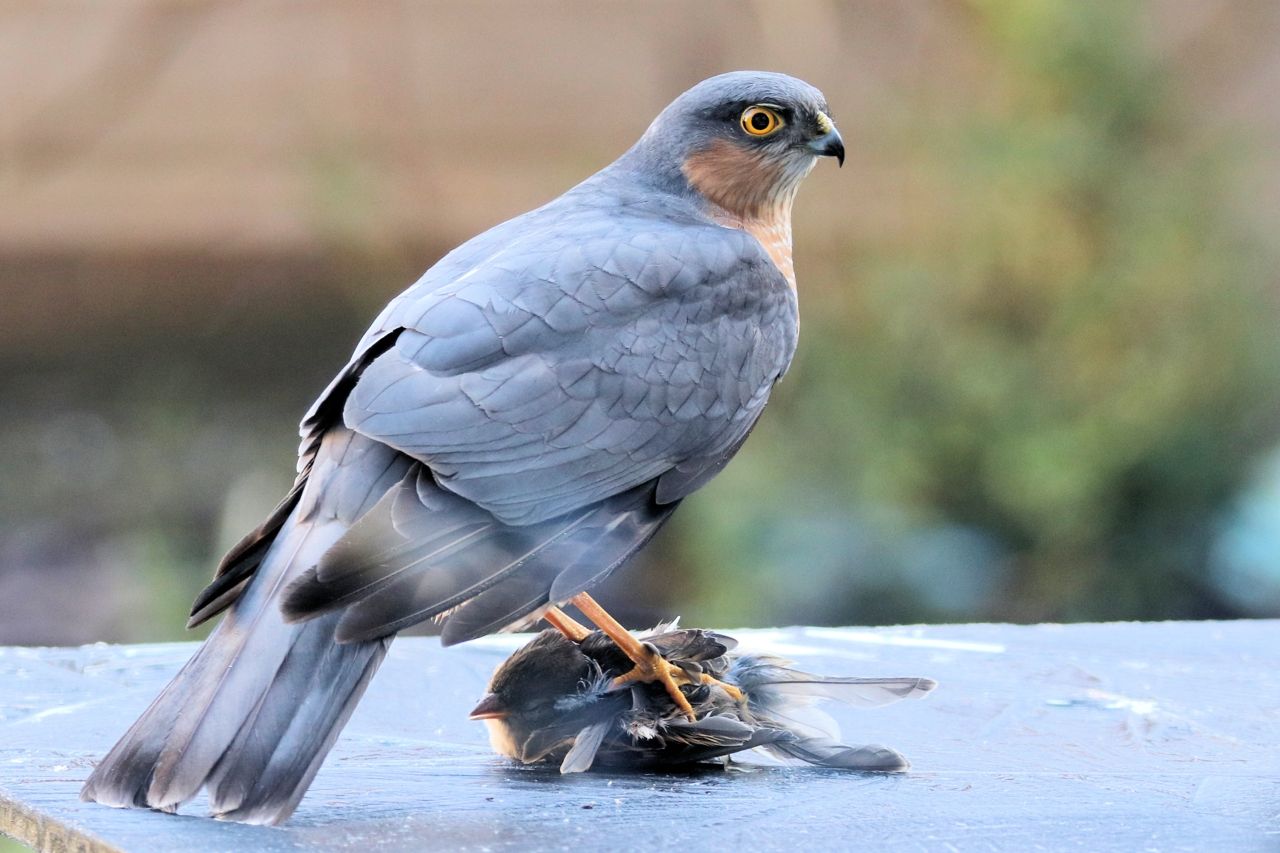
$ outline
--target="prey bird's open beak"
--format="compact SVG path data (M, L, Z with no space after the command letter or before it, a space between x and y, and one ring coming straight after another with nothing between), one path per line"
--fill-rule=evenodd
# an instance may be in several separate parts
M469 720L501 719L506 718L510 712L505 708L497 695L489 692L469 714Z
M845 150L843 140L831 119L823 112L817 112L817 118L818 130L823 134L809 143L809 148L820 156L833 156L837 158L838 165L842 167L845 155Z

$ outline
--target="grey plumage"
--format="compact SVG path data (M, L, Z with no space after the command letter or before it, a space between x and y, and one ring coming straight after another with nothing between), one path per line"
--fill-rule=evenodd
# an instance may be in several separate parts
M797 670L787 661L766 655L736 653L734 639L714 632L661 626L640 638L695 677L682 690L694 708L695 720L687 719L661 687L649 683L615 687L613 679L630 669L631 663L610 639L595 631L576 644L554 630L545 630L501 665L492 678L483 716L497 752L525 763L559 763L562 773L584 772L595 765L611 768L649 768L688 765L760 748L780 759L839 769L886 772L906 771L910 763L894 749L878 745L852 746L837 741L838 734L804 718L808 705L825 700L861 707L875 707L928 694L937 684L930 679L917 677L860 678L817 675ZM703 672L742 690L746 702L739 702L717 684L696 684Z
M336 630L339 641L370 640L446 613L443 639L446 645L486 634L516 623L551 600L564 601L611 571L647 541L676 506L655 506L652 486L644 485L551 520L519 527L502 524L474 504L442 489L424 466L416 465L319 560L292 583L282 605L287 618L298 619L333 610L343 611Z
M274 542L226 616L194 656L98 766L85 785L81 796L109 805L174 809L208 785L214 814L248 822L276 822L290 815L384 654L391 638L361 643L335 644L336 615L298 624L288 624L279 608L279 593L299 567L319 558L398 478L411 463L393 451L343 429L333 429L314 452L320 478L344 476L348 489L326 501L310 500L307 493L274 535ZM326 482L318 477L311 481L317 489Z
M623 200L609 215L559 214L559 207L576 208L575 196L603 189L594 185L580 187L525 222L527 237L504 246L456 282L428 292L392 314L391 321L404 329L393 346L367 366L345 406L349 426L425 462L445 487L511 525L537 523L655 480L669 503L687 492L662 480L693 479L743 438L767 402L769 389L790 362L796 341L795 295L753 238L742 232L698 221L688 202ZM628 182L612 175L605 185Z
M272 515L229 553L191 611L192 626L225 611L224 622L89 777L81 796L109 805L173 809L208 786L215 815L250 822L278 823L292 812L377 667L395 631L430 617L442 620L446 644L519 626L606 576L649 540L683 498L716 474L744 441L794 354L797 335L796 295L776 255L685 175L686 160L716 141L737 144L762 164L759 183L789 232L789 199L818 155L838 153L820 92L785 75L743 72L706 80L675 101L621 159L543 207L495 227L449 253L385 308L302 421L297 482ZM747 140L731 114L757 99L780 105L793 119L784 133L768 140Z

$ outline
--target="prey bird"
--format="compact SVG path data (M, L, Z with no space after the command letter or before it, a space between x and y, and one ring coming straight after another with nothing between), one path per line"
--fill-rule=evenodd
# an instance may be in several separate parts
M901 772L911 765L898 751L879 745L853 746L841 743L835 721L807 707L825 700L857 707L875 707L927 695L937 683L922 677L834 677L798 671L789 661L768 655L737 652L735 639L715 632L662 625L636 639L688 674L681 689L696 712L688 718L659 684L616 684L632 661L611 637L577 623L554 606L545 615L555 629L544 630L500 665L490 680L489 691L470 716L487 724L494 751L525 764L557 763L562 773L584 772L594 766L616 769L658 769L699 763L757 749L788 763L801 762L828 768L877 772Z
M398 631L428 619L442 620L445 645L530 624L551 606L571 602L630 653L634 666L619 682L659 682L686 714L693 714L679 687L685 673L630 638L585 592L643 547L685 497L716 475L744 442L795 352L799 320L791 248L791 207L799 184L821 156L844 157L844 146L820 91L799 80L777 73L734 72L701 82L670 103L623 156L553 201L484 232L450 252L386 307L302 421L297 482L273 512L229 552L192 608L190 626L225 613L215 631L89 776L81 797L108 805L173 811L205 788L215 817L252 823L278 823L292 814Z

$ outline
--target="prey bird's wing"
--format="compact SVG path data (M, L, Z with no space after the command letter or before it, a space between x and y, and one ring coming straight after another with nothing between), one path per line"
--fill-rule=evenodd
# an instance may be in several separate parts
M606 719L592 724L582 729L575 738L573 746L565 756L560 766L560 773L565 774L584 772L589 770L608 732L617 722L612 719Z
M851 677L819 675L795 669L788 661L770 655L747 654L736 657L728 674L729 679L765 706L796 699L830 699L855 707L877 707L905 699L920 698L931 692L938 684L933 679L922 677Z
M642 635L640 639L646 643L654 646L663 657L672 662L700 662L711 661L721 658L738 645L734 638L708 630L691 628L670 630Z
M840 677L822 676L791 670L782 672L776 680L763 680L755 682L756 688L771 687L781 694L793 697L807 696L831 699L855 707L876 707L911 698L921 698L936 687L936 681L921 677Z
M635 205L602 210L580 205L566 212L527 219L523 230L477 264L442 283L426 281L404 295L379 322L385 332L398 334L393 345L363 368L344 404L346 425L425 463L443 487L512 525L532 524L569 513L657 479L657 500L676 502L717 470L747 435L794 352L796 333L795 295L758 243L747 233Z
M910 763L903 755L892 749L881 745L846 745L825 737L809 737L800 736L793 738L781 738L768 745L766 749L781 758L794 758L813 765L841 769L874 772L901 772L910 768Z

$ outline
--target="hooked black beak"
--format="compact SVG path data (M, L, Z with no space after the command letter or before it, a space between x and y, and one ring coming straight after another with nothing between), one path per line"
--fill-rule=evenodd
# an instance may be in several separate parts
M838 165L842 167L845 156L845 148L842 138L837 130L833 126L827 133L813 140L809 144L810 149L820 156L833 156L837 159Z
M485 695L479 704L469 713L469 720L503 719L511 714L504 706L497 694L491 693Z

